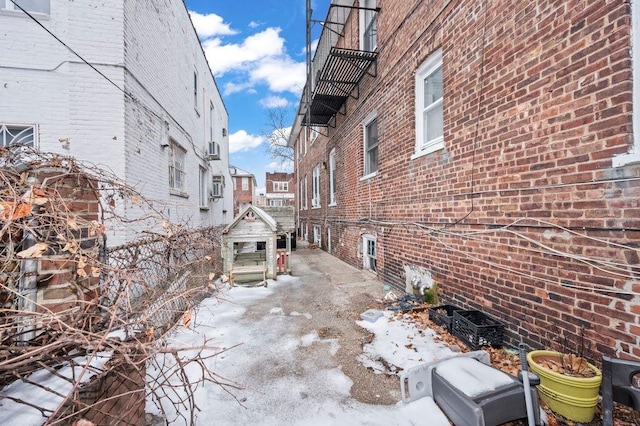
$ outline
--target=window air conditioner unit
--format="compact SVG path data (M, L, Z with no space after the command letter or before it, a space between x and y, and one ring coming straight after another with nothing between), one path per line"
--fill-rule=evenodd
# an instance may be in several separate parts
M207 160L219 160L220 158L220 146L217 142L211 141L208 143L207 152Z

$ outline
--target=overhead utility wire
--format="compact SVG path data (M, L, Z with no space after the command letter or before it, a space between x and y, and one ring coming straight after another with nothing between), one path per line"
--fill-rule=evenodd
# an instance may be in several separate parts
M133 98L133 96L120 87L108 77L93 65L87 61L79 54L53 33L14 0L10 0L11 2L43 29L65 47L83 62L90 67L110 83L124 94Z

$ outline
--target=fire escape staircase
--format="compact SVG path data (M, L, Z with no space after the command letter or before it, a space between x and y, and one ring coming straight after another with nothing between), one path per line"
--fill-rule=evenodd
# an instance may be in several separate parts
M310 98L306 103L307 107L302 119L302 125L321 127L332 126L332 119L339 113L344 115L345 104L348 98L358 99L360 95L360 83L366 74L375 78L377 74L377 59L378 53L375 48L376 24L376 15L380 8L370 9L349 5L349 1L344 2L334 1L329 10L326 20L322 22L323 29L313 61L314 75L308 77L307 84L313 79L310 94ZM365 41L362 50L351 49L336 46L338 39L343 36L343 29L349 13L353 10L358 11L364 9L373 13L373 17L364 33ZM303 97L309 97L306 93Z

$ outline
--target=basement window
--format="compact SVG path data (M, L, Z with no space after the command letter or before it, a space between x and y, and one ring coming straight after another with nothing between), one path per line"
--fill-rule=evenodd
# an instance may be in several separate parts
M34 146L36 137L36 126L32 125L22 125L0 124L0 147L7 147L11 145L17 145Z
M374 236L366 234L367 235L363 235L363 268L370 271L377 272L377 260L376 239Z

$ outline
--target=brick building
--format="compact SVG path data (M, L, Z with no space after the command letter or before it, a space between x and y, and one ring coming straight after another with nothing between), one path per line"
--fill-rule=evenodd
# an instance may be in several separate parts
M266 172L265 201L267 207L275 207L294 206L295 200L295 181L293 173L279 172Z
M98 4L94 1L37 0L22 3L31 17L7 0L0 0L0 25L6 32L0 40L2 56L0 63L0 146L18 142L33 145L44 151L70 156L108 169L149 198L164 204L163 211L174 222L206 226L231 221L232 195L228 165L228 116L183 0L152 0L141 2L118 0ZM134 230L106 226L110 246L132 239ZM122 213L130 217L145 214L132 206L121 205ZM59 37L75 54L54 38Z
M640 156L639 119L640 91L635 86L640 80L640 55L630 55L632 45L640 45L640 29L631 27L640 17L640 1L500 1L496 2L448 0L392 2L385 0L333 0L312 64L312 81L308 81L288 143L296 149L295 173L298 186L298 219L301 236L352 265L373 271L382 280L403 291L415 270L437 285L441 302L481 310L504 321L511 344L522 339L533 348L575 344L583 333L596 363L603 354L640 359L640 266Z
M234 218L241 212L245 210L248 206L256 203L256 180L254 175L248 172L234 166L230 166L230 171L232 182L234 204L233 215Z

